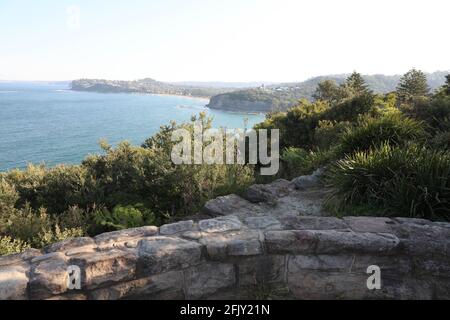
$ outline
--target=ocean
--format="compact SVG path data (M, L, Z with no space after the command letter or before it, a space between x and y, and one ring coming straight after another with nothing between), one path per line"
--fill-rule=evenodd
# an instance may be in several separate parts
M0 82L0 171L7 171L14 168L24 168L29 163L44 163L49 166L60 164L78 164L89 154L102 153L98 143L101 139L105 139L113 146L124 140L139 145L159 130L160 126L169 124L172 119L178 123L190 121L191 116L203 111L213 118L213 127L242 128L250 128L255 124L264 120L264 115L230 113L204 108L209 100L185 97L135 94L111 94L70 91L68 84L26 83L14 83Z

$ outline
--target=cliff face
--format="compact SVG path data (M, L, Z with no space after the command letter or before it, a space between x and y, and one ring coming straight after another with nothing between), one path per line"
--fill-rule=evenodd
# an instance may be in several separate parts
M209 201L202 212L209 217L155 227L151 226L102 234L92 238L78 238L51 245L42 250L30 250L24 253L0 258L0 299L251 299L256 299L252 294L266 288L267 298L322 299L450 299L449 257L450 239L450 224L417 219L374 217L326 217L322 204L327 190L321 187L317 175L297 178L292 181L279 180L267 185L253 185L242 198L233 194ZM367 288L370 266L378 266L380 271L381 289L373 290ZM78 270L79 289L69 288L74 270Z

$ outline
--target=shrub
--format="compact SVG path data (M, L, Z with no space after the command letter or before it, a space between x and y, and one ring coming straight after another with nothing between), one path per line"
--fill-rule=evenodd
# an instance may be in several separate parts
M280 149L291 147L298 147L306 149L312 148L314 143L314 130L318 125L321 116L330 106L328 102L319 100L313 103L303 100L297 106L290 108L287 112L271 114L263 123L257 125L256 129L280 129Z
M347 129L342 136L339 149L341 154L351 154L360 151L365 151L371 148L377 147L383 143L387 142L392 145L401 145L412 140L416 141L423 140L426 136L423 124L417 121L398 114L391 114L380 118L364 117L354 126Z
M281 168L279 176L286 179L291 179L299 176L304 175L310 174L317 169L325 165L331 161L335 158L335 154L333 149L324 152L324 151L309 152L302 149L296 148L289 148L285 149L281 156Z
M353 122L357 120L360 115L369 114L374 115L376 114L375 97L370 93L365 93L346 100L338 104L334 105L323 113L320 120L328 120L340 122L344 121Z
M14 187L14 186L9 183L8 182L4 177L0 176L0 213L2 210L2 208L9 208L14 207L19 198L19 196Z
M339 142L341 136L345 131L345 130L351 126L351 123L347 121L341 122L332 121L328 120L320 120L318 126L315 130L314 136L315 146L320 149L324 150L329 148L335 145Z
M35 212L30 206L26 205L24 208L20 209L11 208L8 212L3 212L2 217L2 223L4 227L2 233L3 235L12 237L15 239L23 241L36 248L40 248L51 243L64 240L70 238L77 237L85 235L83 229L78 227L70 228L61 228L57 223L57 221L42 208Z
M431 99L423 99L420 101L411 105L404 107L404 112L410 116L416 119L421 120L428 124L432 132L443 130L450 130L450 96L442 96L438 95Z
M10 237L0 237L0 256L23 252L31 247L25 242L19 239L13 239Z
M440 132L435 135L430 142L431 146L436 149L441 150L450 150L450 131L446 131L444 132Z
M330 201L337 201L341 209L349 206L360 205L381 208L385 214L389 215L422 218L450 220L450 153L446 152L429 150L416 145L410 145L402 147L395 147L385 144L379 148L350 155L336 163L330 170L329 179L332 185L338 189Z
M146 224L151 225L155 223L155 217L153 213L146 209L142 205L130 206L116 206L111 212L106 209L100 210L97 211L94 219L95 223L102 227L107 231L119 230L131 228L140 227L146 225Z

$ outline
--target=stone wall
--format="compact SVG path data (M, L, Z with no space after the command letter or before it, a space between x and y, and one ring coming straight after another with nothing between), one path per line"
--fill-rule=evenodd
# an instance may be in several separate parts
M278 218L263 216L250 217L242 219L234 215L198 221L184 221L160 227L146 227L103 234L93 238L78 238L49 246L42 251L30 250L24 253L0 258L0 299L215 299L230 298L359 299L364 298L427 299L450 298L450 265L449 260L450 224L429 222L425 220L352 217L341 219L330 217L306 217L302 216ZM371 265L377 265L381 268L382 290L368 290L366 284L368 276L367 267ZM82 290L67 290L67 269L71 264L81 268Z
M320 186L317 172L311 176L300 177L291 181L279 180L267 185L257 185L250 187L243 197L231 195L208 201L200 215L195 215L192 220L157 227L151 226L102 234L92 238L78 238L51 245L41 250L29 250L21 254L0 257L0 300L11 299L279 299L450 299L450 224L417 219L369 217L347 217L342 219L327 217L322 205L328 191ZM367 268L373 264L381 268L381 290L367 289ZM77 266L81 272L81 290L68 290L68 266Z

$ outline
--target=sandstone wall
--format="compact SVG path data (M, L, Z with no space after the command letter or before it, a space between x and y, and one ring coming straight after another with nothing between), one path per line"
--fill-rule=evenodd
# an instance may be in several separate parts
M241 216L232 215L197 221L185 221L159 227L146 227L103 234L93 238L79 238L51 245L43 250L30 250L24 253L0 258L0 299L211 299L232 298L357 299L365 298L402 299L448 299L450 295L450 224L415 219L352 217L343 218L308 216ZM370 264L381 267L382 290L369 291L366 286L367 268ZM82 290L67 290L67 267L76 264L81 270Z

